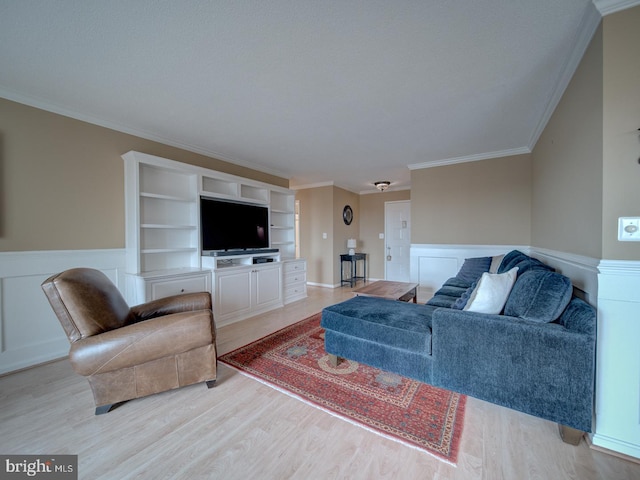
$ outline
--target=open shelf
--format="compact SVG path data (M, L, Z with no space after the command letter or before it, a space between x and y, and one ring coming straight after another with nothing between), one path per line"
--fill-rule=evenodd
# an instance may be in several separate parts
M134 151L125 154L126 262L126 288L128 297L140 302L182 291L210 291L214 299L214 308L217 321L229 323L281 306L285 297L290 300L306 295L304 277L294 276L301 284L291 285L291 278L287 284L287 294L283 293L283 260L295 257L295 192L286 188ZM200 216L201 197L265 206L269 208L269 236L271 251L258 252L249 250L237 255L202 256Z

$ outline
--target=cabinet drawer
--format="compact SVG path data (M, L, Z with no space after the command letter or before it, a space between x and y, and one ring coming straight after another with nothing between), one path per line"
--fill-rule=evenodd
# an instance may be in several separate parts
M298 261L294 261L286 262L284 264L284 269L285 277L287 273L302 272L306 271L306 261L302 260Z
M285 299L285 303L287 303L293 299L304 298L307 294L306 284L300 284L296 285L285 288L284 295Z
M298 283L306 283L306 272L302 272L284 273L284 283L285 287L291 285Z
M192 277L159 281L155 281L150 284L151 298L156 299L183 293L189 293L209 291L207 276L199 276L195 277Z

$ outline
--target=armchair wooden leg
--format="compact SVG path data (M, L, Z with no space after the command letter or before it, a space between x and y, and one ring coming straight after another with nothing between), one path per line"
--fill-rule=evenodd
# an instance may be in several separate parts
M125 403L127 402L125 401L121 401L123 402L118 402L113 404L109 404L96 407L95 411L95 415L100 415L105 414L115 409Z
M569 427L564 425L558 424L560 436L565 443L573 445L578 445L580 442L585 432Z
M208 388L210 389L215 387L216 383L216 379L212 379L214 380L209 380L205 382Z

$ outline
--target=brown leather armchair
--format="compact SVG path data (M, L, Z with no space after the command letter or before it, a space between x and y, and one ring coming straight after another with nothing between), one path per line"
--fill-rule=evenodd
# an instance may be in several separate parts
M184 294L160 299L130 308L116 287L101 271L85 268L74 268L52 276L42 283L42 287L71 344L69 358L76 373L87 377L93 393L96 407L96 415L105 413L128 400L204 381L210 389L215 383L217 367L215 325L212 312L211 295L207 292Z

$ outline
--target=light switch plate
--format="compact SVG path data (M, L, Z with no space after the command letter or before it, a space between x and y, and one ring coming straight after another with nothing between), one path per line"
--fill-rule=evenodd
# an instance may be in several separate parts
M640 217L619 217L618 228L618 241L640 241Z

